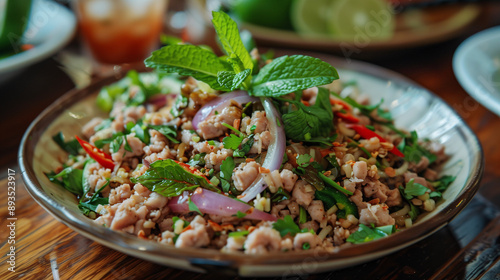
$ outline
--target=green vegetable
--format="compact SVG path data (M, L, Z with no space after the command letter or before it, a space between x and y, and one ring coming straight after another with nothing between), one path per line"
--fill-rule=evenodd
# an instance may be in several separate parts
M176 98L176 99L174 104L170 112L171 113L173 117L179 117L184 111L184 110L188 105L189 99L188 97L181 94Z
M329 209L335 205L340 209L336 213L339 218L346 218L349 214L353 215L357 218L359 218L358 208L348 197L336 189L325 188L322 190L316 190L315 194L315 198L320 200L324 203L325 209Z
M177 136L177 131L175 127L176 126L168 125L148 125L148 128L156 130L166 137L167 139L173 143L177 144L180 143L176 138Z
M81 149L80 145L76 139L71 140L66 142L62 133L63 132L58 133L51 137L62 149L72 155L79 155Z
M318 172L318 176L327 184L333 187L337 190L347 195L352 195L354 194L350 191L344 188L328 177L322 173L320 172Z
M81 169L76 169L71 167L67 167L60 172L56 174L54 172L48 173L44 173L51 182L59 184L67 190L76 195L80 197L84 195L83 190L83 186L82 182L83 172Z
M100 189L93 194L91 198L87 201L82 202L82 201L79 202L78 207L83 214L87 216L92 212L96 212L97 206L100 205L105 205L109 204L109 199L106 197L101 197L97 196L102 192L102 190L109 185L110 181L108 180Z
M150 168L142 175L136 178L131 178L132 183L140 183L150 190L167 197L172 197L181 195L186 190L190 191L195 189L198 187L202 187L214 191L221 192L214 186L203 176L194 174L184 168L174 160L168 159L156 161L150 165Z
M85 194L90 190L90 184L88 181L88 179L90 175L90 166L91 164L96 162L94 159L90 158L86 160L82 171L82 193Z
M456 176L446 175L445 175L436 181L432 182L430 182L436 190L440 192L444 192L448 187L456 178Z
M247 141L243 140L242 143L241 148L236 149L233 153L233 156L236 157L243 157L247 155L245 154L248 154L252 147L254 142L254 135L252 134L245 138L246 140Z
M148 67L154 68L161 72L168 73L175 73L186 76L191 76L198 80L205 82L212 88L218 90L229 90L218 83L218 72L232 71L232 68L230 64L220 59L217 55L210 51L197 46L184 44L186 45L170 45L153 52L151 56L145 60L145 65Z
M298 225L296 224L295 223L290 215L286 215L283 219L279 219L274 223L272 227L280 233L281 237L283 237L290 233L291 236L295 236L296 234L301 232L301 231Z
M437 159L437 156L418 144L418 136L416 131L412 131L410 137L406 137L397 148L402 151L405 156L405 160L416 163L420 162L421 158L424 156L428 158L430 165Z
M230 135L224 138L223 139L224 148L228 149L237 150L240 145L244 138L245 137L241 137L234 134L230 134Z
M413 177L409 182L405 184L404 191L405 196L407 199L411 199L418 196L423 195L427 192L430 192L430 189L420 184L414 182L414 181Z
M275 203L279 203L280 202L291 198L291 197L290 193L285 190L281 187L279 187L276 193L273 194L271 198L271 201Z
M332 94L334 95L338 98L344 101L353 107L358 108L362 114L363 114L373 119L372 115L373 111L377 110L377 115L382 118L386 120L388 122L392 121L392 118L391 113L380 108L384 101L384 99L380 99L382 100L377 104L369 105L364 105L360 104L349 96L345 97L341 97L339 94L333 93Z
M172 222L173 220L172 226L175 226L175 224L178 220L182 220L182 219L176 216L175 216L173 217L172 218ZM183 223L183 228L187 227L190 223L188 221L184 220L183 219L184 225Z
M363 224L359 224L359 228L358 231L354 232L348 237L346 241L354 244L358 244L367 242L382 238L387 236L393 233L394 232L394 228L390 230L386 226L382 227L378 227L372 228L367 226Z
M250 94L256 96L275 97L299 90L330 83L338 77L338 73L331 65L316 58L300 55L283 57L275 59L258 71L254 69L254 62L241 40L236 23L227 15L222 12L213 12L213 24L223 49L228 56L221 58L211 51L195 46L186 44L182 45L168 45L154 52L145 61L146 66L153 68L165 73L175 73L192 77L207 84L213 89L217 90L230 91L240 88L249 90ZM256 76L252 78L252 72L259 72Z
M140 139L144 144L149 145L150 141L150 137L149 133L148 128L147 126L142 124L142 121L138 121L130 130L130 132L134 132L136 137Z
M299 166L304 167L308 167L311 162L312 156L309 154L301 154L303 155L298 155L296 159L296 162Z
M114 152L118 152L118 151L124 142L125 142L124 148L126 152L127 151L132 152L132 149L128 142L127 138L126 137L122 132L118 132L113 135L113 136L109 138L96 140L94 143L94 146L100 149L106 144L110 144L110 150Z
M199 209L195 203L190 199L192 198L189 198L188 201L188 206L190 211L193 211L199 213L200 215L204 215L203 214Z
M306 242L304 243L303 244L302 249L305 250L309 250L310 248L310 243Z
M238 213L232 216L236 216L238 218L244 218L247 214L243 212L239 211L236 212Z
M307 213L305 208L301 206L299 206L299 224L303 224L307 222Z
M206 153L201 153L193 156L187 163L188 165L193 166L205 166L205 161L204 157L206 156Z
M235 232L230 232L228 235L228 237L237 237L244 236L249 234L249 231L233 231Z
M317 58L301 55L295 55L291 56L283 56L275 59L270 63L263 67L255 78L253 82L250 94L254 96L271 97L276 97L300 90L331 83L339 77L337 71L329 64Z
M282 108L281 113L287 139L297 142L306 141L312 142L319 137L330 137L330 133L333 127L333 115L330 103L321 102L317 102L312 106L306 106L300 102L300 94L296 100L292 100L280 98L274 98L284 104L291 104L285 108ZM319 87L317 99L321 100L329 96L328 90ZM323 139L319 139L328 142L329 138ZM305 139L307 134L311 137L309 139Z
M222 190L226 193L230 192L232 179L231 178L233 171L235 167L234 159L231 157L227 157L224 161L223 159L220 169L221 169L220 174L220 178Z

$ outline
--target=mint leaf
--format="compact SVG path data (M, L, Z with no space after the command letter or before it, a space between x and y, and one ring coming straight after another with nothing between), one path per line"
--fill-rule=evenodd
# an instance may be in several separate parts
M232 91L239 88L245 80L249 77L251 73L251 69L247 69L243 71L236 74L234 72L228 71L222 71L218 73L217 80L220 85Z
M301 55L294 55L292 56L283 56L275 59L261 69L258 75L254 79L250 93L255 96L274 97L280 96L295 91L322 85L328 84L339 78L338 74L335 68L329 64L317 58Z
M313 137L309 140L319 136L327 136L331 129L332 125L332 120L329 113L327 111L316 108L309 108L301 104L297 104L299 109L282 115L282 120L285 126L285 131L287 138L297 142L306 141L305 136L308 134Z
M200 215L204 215L203 214L199 209L195 203L190 199L192 198L189 198L188 201L188 206L190 211L193 211L199 213Z
M212 52L194 45L170 45L153 52L151 56L145 60L145 65L148 67L154 68L162 72L171 73L177 73L181 75L191 76L206 83L212 88L218 90L228 90L227 88L220 85L217 78L217 74L221 71L233 71L232 66L220 59L217 55Z
M253 69L253 62L250 55L243 44L239 32L237 25L228 15L222 12L213 11L212 14L213 17L212 22L219 39L223 48L226 52L229 57L233 58L237 57L241 62L242 69L238 71L235 68L235 72L240 72L246 69Z
M283 219L279 219L273 224L272 228L278 231L282 237L287 236L285 235L290 234L291 236L295 236L296 234L301 232L300 228L299 227L294 221L290 215L286 215Z
M142 175L136 178L131 178L132 183L140 183L150 190L167 197L171 197L181 195L185 190L190 191L195 189L198 187L202 187L214 191L219 191L216 187L211 184L205 177L192 173L173 160L169 159L155 161L155 162L150 165L150 168Z

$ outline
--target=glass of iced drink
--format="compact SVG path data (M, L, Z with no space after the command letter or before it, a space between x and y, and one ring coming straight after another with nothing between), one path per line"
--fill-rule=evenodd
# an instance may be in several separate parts
M134 64L141 63L155 49L159 46L159 41L160 35L163 29L163 20L168 2L168 0L74 0L73 5L79 21L79 29L84 45L85 52L88 52L93 61L101 66L120 66L126 64Z

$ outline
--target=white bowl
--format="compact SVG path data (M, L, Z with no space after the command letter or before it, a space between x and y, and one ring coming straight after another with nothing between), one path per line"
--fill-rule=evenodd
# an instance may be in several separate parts
M453 68L457 79L463 88L475 99L484 106L496 114L500 116L500 25L480 32L465 40L457 49L453 58Z

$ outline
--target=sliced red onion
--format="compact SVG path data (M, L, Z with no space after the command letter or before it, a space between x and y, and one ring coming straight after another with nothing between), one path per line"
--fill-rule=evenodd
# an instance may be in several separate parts
M281 116L270 99L266 98L261 100L265 110L269 125L269 129L274 141L269 145L266 156L261 166L272 171L280 169L285 151L286 143L286 138ZM264 179L264 174L261 173L254 181L238 198L245 202L252 200L268 186Z
M268 213L254 209L249 205L236 200L221 194L204 189L199 188L189 196L189 192L185 192L180 196L171 199L168 205L171 211L176 213L189 212L188 198L190 197L192 202L196 205L201 212L205 214L212 214L222 216L229 216L236 215L239 211L246 214L245 218L249 219L269 221L277 221L276 217Z
M169 100L175 99L178 95L176 94L157 94L155 95L154 95L147 100L147 103L150 104L154 105L156 108L160 108L165 106Z
M231 103L231 100L233 100L239 104L244 104L244 103L260 101L259 98L249 96L246 91L235 91L233 92L225 93L218 96L206 104L197 112L192 121L193 128L196 130L198 129L198 123L204 120L215 113L215 111L221 111Z

